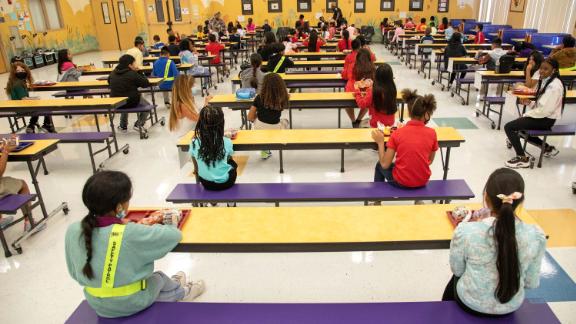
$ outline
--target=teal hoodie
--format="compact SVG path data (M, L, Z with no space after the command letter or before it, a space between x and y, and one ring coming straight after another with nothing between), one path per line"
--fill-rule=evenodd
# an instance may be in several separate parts
M175 226L161 225L145 225L130 223L125 227L115 278L115 287L122 286L148 278L154 273L154 261L163 257L179 243L182 237L181 233ZM71 225L66 232L65 243L65 251L68 270L72 278L82 286L101 287L102 275L109 236L112 226L95 228L92 235L92 256L91 264L94 274L94 279L87 279L82 272L87 256L80 222ZM156 287L156 281L148 281L146 289L129 296L105 298L98 298L84 292L85 298L98 315L105 317L118 317L127 316L138 312L150 306L156 299L162 287Z

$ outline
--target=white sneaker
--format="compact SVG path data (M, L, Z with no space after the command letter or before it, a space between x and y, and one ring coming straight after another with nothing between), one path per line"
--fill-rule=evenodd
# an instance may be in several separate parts
M195 299L204 293L205 289L205 285L203 280L198 280L200 281L190 282L184 285L185 293L184 300L190 301Z
M171 279L180 284L180 286L184 287L187 283L186 279L186 275L185 272L181 271L178 271L176 274L171 277Z

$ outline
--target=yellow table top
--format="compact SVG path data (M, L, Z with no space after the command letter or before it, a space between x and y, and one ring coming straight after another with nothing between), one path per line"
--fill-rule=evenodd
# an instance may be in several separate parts
M346 53L340 52L299 52L297 53L287 54L286 56L294 57L305 56L339 56L346 55Z
M354 93L350 92L337 92L333 93L327 92L307 92L305 93L290 93L290 102L305 101L314 100L331 101L338 100L355 100ZM215 95L208 103L234 103L238 101L236 98L235 94L225 94L221 95ZM397 91L397 100L401 100L401 93Z
M302 66L309 66L320 67L323 65L332 66L337 65L344 66L344 60L323 60L319 61L294 61L294 63L295 67ZM383 60L378 60L373 64L377 65L381 65L385 63ZM261 66L267 66L267 61L263 61Z
M20 156L18 157L35 155L45 150L51 146L58 143L60 141L58 140L36 140L32 141L21 141L24 142L33 142L34 144L23 150L18 152L12 152L8 155L13 156Z
M448 59L451 60L453 60L455 62L475 62L478 60L472 57L452 57ZM515 57L515 62L526 62L527 60L527 58L521 58L517 57L516 59Z
M282 79L287 81L296 80L301 80L312 81L316 80L320 81L325 80L342 80L340 73L329 73L307 74L303 74L305 73L300 74L292 73L288 74L284 73L278 73ZM233 81L239 81L239 75L232 78Z
M509 76L516 77L524 77L524 72L522 71L511 71L510 73L502 74L498 74L493 71L485 70L487 71L479 71L475 72L478 73L483 76L501 76L505 77L506 76L511 77ZM576 71L562 70L560 70L560 76L565 77L576 77Z
M127 99L126 97L116 97L112 98L86 98L64 99L52 99L30 100L10 100L0 101L0 109L27 108L52 107L77 107L80 103L83 107L83 109L87 109L99 107L108 107L113 106Z
M525 95L515 94L512 92L508 92L511 94L515 96L519 99L532 99L536 97L533 95ZM575 99L576 97L576 90L567 90L566 93L566 99Z
M57 82L52 85L33 85L31 90L38 89L61 88L67 88L71 89L76 88L88 88L92 87L96 88L100 87L104 87L108 85L108 80L88 80L86 81L81 81L61 82ZM156 85L160 83L164 78L147 78L151 85Z
M454 229L445 212L451 210L457 205L407 205L405 206L368 206L308 207L257 207L219 208L194 208L182 229L183 238L180 244L220 243L225 244L260 243L335 243L364 242L451 240ZM522 208L518 212L520 218L527 223L536 224L535 220ZM479 204L466 204L471 208L478 209Z
M233 145L260 144L306 144L351 143L373 143L371 133L373 129L367 128L358 128L356 129L293 129L271 130L239 130L237 137L233 141ZM449 127L438 127L433 129L436 131L438 142L445 142L464 141L464 137L455 128ZM189 146L195 131L191 131L178 141L178 146ZM385 137L386 142L390 137Z
M104 67L102 68L92 68L89 70L84 72L84 74L108 74L110 73L115 69L110 67L106 68ZM180 70L190 69L192 66L192 64L177 64L177 68ZM140 71L147 72L151 72L153 68L152 66L148 65L149 66L144 66L139 69Z

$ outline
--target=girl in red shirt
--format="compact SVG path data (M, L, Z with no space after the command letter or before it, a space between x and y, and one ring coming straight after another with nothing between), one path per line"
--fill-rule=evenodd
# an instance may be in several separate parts
M352 47L352 41L350 38L349 31L345 29L342 33L342 39L339 40L337 44L338 50L339 52L343 52L345 50L350 50Z
M213 34L208 35L209 42L206 46L206 52L216 57L210 61L210 64L220 64L221 61L220 56L220 52L225 49L224 45L216 41L216 36ZM224 74L226 74L227 70L226 66L224 64Z
M328 32L329 30L329 39L334 39L336 32L336 26L335 22L330 22L330 26Z
M358 81L368 79L372 80L374 77L374 71L375 69L374 64L371 59L371 53L366 49L359 49L356 54L356 59L352 68L352 72L348 75L347 84L345 90L347 92L355 92L355 82ZM352 128L358 128L362 119L367 112L367 109L361 109L357 117L355 117L355 113L354 108L345 108L346 112L350 119L352 123ZM355 39L353 43L358 42Z
M418 96L415 90L403 89L402 98L407 105L411 120L405 126L398 129L391 134L386 144L384 132L375 129L371 134L378 146L379 160L375 168L374 182L388 182L399 187L414 188L426 186L431 175L430 165L433 161L438 147L438 143L435 130L426 126L436 108L436 101L433 95Z
M304 41L303 45L308 48L308 52L320 52L320 48L324 45L322 38L319 38L316 31L314 30L313 29L308 40Z
M373 86L364 91L361 89L355 89L355 97L358 107L362 109L368 109L370 116L370 128L378 128L378 122L386 126L393 126L395 121L395 114L397 111L397 106L396 102L397 90L394 82L393 71L390 65L385 63L376 69Z

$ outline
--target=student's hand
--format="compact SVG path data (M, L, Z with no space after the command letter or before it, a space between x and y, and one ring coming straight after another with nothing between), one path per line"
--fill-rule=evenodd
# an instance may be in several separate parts
M527 98L524 98L520 100L520 102L521 104L526 106L531 104L532 101L531 100Z
M2 148L3 152L9 153L13 151L16 147L15 145L11 145L11 141L8 139L4 138L3 140L2 138Z
M385 139L384 134L383 132L377 129L376 129L372 131L372 139L378 144L383 144L385 143Z

